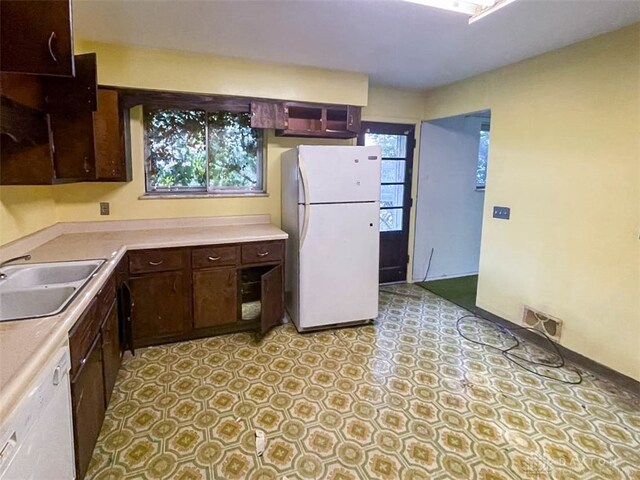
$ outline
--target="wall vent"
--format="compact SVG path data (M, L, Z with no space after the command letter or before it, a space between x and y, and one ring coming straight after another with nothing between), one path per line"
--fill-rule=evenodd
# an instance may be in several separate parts
M523 326L535 329L544 333L550 338L556 342L560 340L562 328L562 322L561 320L539 311L525 305L524 309L523 320L522 322Z

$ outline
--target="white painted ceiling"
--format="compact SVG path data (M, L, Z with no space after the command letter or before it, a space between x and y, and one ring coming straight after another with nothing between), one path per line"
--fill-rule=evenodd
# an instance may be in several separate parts
M640 21L640 0L520 0L469 26L466 15L398 0L377 1L365 0L336 1L320 0L217 1L212 0L74 0L74 27L77 38L214 54L290 64L322 67L368 73L372 84L424 89L458 80L552 50Z

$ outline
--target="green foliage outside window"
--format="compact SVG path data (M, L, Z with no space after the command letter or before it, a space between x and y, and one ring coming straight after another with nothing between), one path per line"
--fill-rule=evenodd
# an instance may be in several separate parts
M188 191L211 191L215 192L262 191L263 187L262 172L262 144L261 131L251 128L249 113L211 112L192 110L160 109L145 109L144 114L145 142L145 164L147 187L147 192Z

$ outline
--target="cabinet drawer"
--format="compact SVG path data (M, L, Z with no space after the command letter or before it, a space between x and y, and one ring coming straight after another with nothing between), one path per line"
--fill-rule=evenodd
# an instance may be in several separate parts
M268 242L250 243L242 245L241 252L242 263L245 264L264 263L281 261L283 257L283 241L275 241L273 242Z
M83 364L86 363L87 354L97 335L100 329L100 319L97 314L97 300L95 297L91 303L79 319L71 330L69 336L69 342L71 362L71 378L73 378Z
M129 268L131 274L152 272L178 270L183 269L182 255L182 251L178 249L160 249L156 250L152 250L134 251L129 253Z
M115 277L113 274L107 281L97 295L97 309L96 314L100 323L104 320L116 298L116 282Z
M221 247L215 247L195 248L192 252L192 268L200 268L235 265L237 261L237 246L223 246Z

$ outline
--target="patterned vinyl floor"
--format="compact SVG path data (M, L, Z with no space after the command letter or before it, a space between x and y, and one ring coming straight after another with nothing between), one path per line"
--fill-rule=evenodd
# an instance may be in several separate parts
M572 386L541 378L514 367L498 352L467 342L458 335L454 323L467 312L414 285L387 286L381 294L380 316L373 325L301 335L290 325L277 328L261 341L248 334L236 334L139 350L122 368L87 478L168 479L415 479L640 479L640 405L634 397L587 373L582 385ZM496 343L503 341L485 324L466 323L465 333ZM255 429L266 432L266 450L260 458L255 452ZM521 355L545 358L545 352L529 346ZM555 373L573 379L571 371Z

